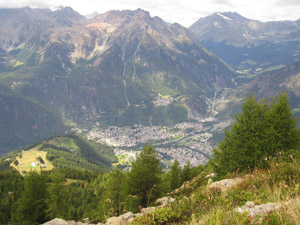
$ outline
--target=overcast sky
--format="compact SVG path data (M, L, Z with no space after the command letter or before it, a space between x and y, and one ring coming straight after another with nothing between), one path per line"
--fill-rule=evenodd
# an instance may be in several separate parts
M150 12L151 16L158 16L168 22L176 22L188 27L198 20L199 18L207 16L215 12L221 12L228 11L237 12L243 16L252 19L256 19L261 21L282 20L295 20L300 19L300 0L0 0L0 7L13 8L27 6L34 8L46 8L62 6L69 6L83 15L89 14L94 12L103 13L107 11L116 9L118 10L129 9L133 10L140 8Z

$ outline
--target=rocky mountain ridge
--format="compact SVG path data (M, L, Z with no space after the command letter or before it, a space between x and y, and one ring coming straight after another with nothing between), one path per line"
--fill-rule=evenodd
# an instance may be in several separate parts
M226 12L216 13L200 19L189 28L193 33L208 49L216 54L231 66L242 73L249 74L256 74L262 72L263 70L281 67L299 61L300 57L299 42L300 44L300 20L294 21L262 22L246 18L236 13Z
M203 118L210 114L210 102L214 97L216 90L234 86L233 80L235 73L217 57L201 47L196 39L190 31L178 24L168 24L158 17L151 17L148 12L139 9L135 11L111 11L93 18L87 19L68 7L56 10L23 8L19 9L0 9L0 29L3 34L0 41L1 54L0 59L1 65L0 84L11 92L15 96L22 96L48 111L52 115L61 119L61 123L69 126L82 128L89 127L97 122L103 125L131 126L135 124L150 125L170 125L189 120ZM159 99L167 99L167 104L157 104ZM8 101L5 96L2 105ZM62 131L55 129L54 134ZM2 129L9 129L4 125ZM12 127L12 133L16 132Z

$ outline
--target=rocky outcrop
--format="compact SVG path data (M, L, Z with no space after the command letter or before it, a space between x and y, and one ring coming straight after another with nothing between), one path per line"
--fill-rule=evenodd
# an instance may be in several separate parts
M62 219L58 218L56 218L43 224L41 225L104 225L101 223L93 224L89 223L89 220L85 220L85 222L77 222L72 220L70 221L66 221Z
M162 197L156 200L155 204L159 205L159 207L165 207L169 205L176 200L175 199L175 198L164 196L166 197Z
M226 191L231 189L237 186L243 182L247 180L248 180L254 176L251 175L247 175L243 177L238 177L230 179L225 179L220 181L214 182L208 185L208 189L218 189L222 192L226 192Z
M280 202L276 202L278 203L271 202L264 204L256 205L254 202L250 201L246 202L246 203L244 206L236 208L235 211L236 211L242 214L246 212L248 213L248 216L254 219L260 216L259 220L257 222L258 224L262 223L265 218L266 218L268 214L274 211L284 207L288 207L291 205L298 205L298 207L300 203L298 199L289 199L291 200Z
M130 219L134 218L134 214L132 212L128 212L118 217L112 217L107 219L106 224L107 225L126 225L128 224Z
M124 214L117 217L112 217L107 219L105 225L126 225L131 223L132 222L134 218L139 217L152 212L158 208L156 207L149 207L145 208L141 208L140 213L133 214L135 213L129 212L128 212ZM43 224L44 225L104 225L104 224L101 223L95 224L90 223L90 219L88 218L84 219L83 222L70 221L66 221L62 219L58 218L57 218ZM175 198L165 196L158 199L155 202L158 207L165 207L169 205L176 200L175 199Z
M269 214L271 212L280 208L282 204L278 203L271 203L271 202L264 204L259 205L255 205L255 203L251 201L248 201L244 206L236 208L236 211L240 213L242 213L247 212L250 217L255 218L260 215L263 216L260 218L263 218Z

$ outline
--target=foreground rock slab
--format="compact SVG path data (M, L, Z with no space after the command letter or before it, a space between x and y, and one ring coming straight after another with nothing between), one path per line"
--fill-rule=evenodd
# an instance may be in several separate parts
M126 225L130 222L127 222L134 217L134 214L132 212L128 212L128 213L122 215L118 217L112 217L107 219L106 224L107 225Z
M102 223L94 224L87 223L77 222L72 220L70 221L66 221L62 219L58 218L56 218L43 224L41 225L103 225Z
M164 196L166 197L162 197L156 200L155 203L156 204L160 206L158 207L165 207L169 205L176 200L175 199L175 198Z
M236 209L237 212L242 213L247 212L250 217L255 218L260 215L263 216L265 216L271 212L280 208L282 204L278 203L271 203L271 202L264 204L259 205L255 205L255 203L251 201L248 201L245 205Z
M247 175L243 177L238 177L230 179L225 179L220 181L214 182L208 185L208 189L220 189L221 192L225 192L237 186L243 182L247 180L252 178L254 176L250 175Z

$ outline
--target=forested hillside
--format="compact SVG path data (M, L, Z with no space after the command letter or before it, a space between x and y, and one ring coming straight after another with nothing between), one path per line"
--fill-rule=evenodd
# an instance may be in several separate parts
M297 121L291 111L287 95L283 93L269 102L265 99L258 101L253 96L249 96L242 105L242 112L236 116L236 120L232 127L225 133L225 138L215 150L215 155L206 166L192 167L188 164L181 168L176 160L168 172L163 171L156 150L150 145L145 145L141 153L133 163L131 171L125 172L116 169L108 173L102 173L71 168L55 168L51 171L29 172L23 177L13 169L4 165L9 165L7 160L2 159L1 170L0 190L3 197L0 202L0 217L3 225L7 223L28 225L37 224L56 218L63 218L67 220L81 220L88 216L93 224L104 221L113 216L117 217L129 211L137 213L141 210L143 214L132 218L132 224L139 224L262 224L292 224L299 219L299 190L300 132L296 125ZM79 152L80 138L69 136L61 136L45 141L43 150L47 150L51 144L56 144L56 151L66 152L70 151ZM160 207L148 207L154 205L157 198L167 195L173 198L172 202ZM270 208L252 215L252 209L268 207ZM223 178L232 178L220 181Z
M115 156L113 148L106 145L89 141L81 137L70 134L68 135L64 135L52 137L41 142L22 148L2 157L0 164L3 167L14 164L16 169L23 173L29 172L31 170L39 170L40 166L35 167L30 164L37 161L37 157L44 155L44 160L48 160L50 164L57 168L69 168L81 170L104 172L109 171L112 167L112 163L116 163L117 159ZM47 170L46 166L45 170Z

